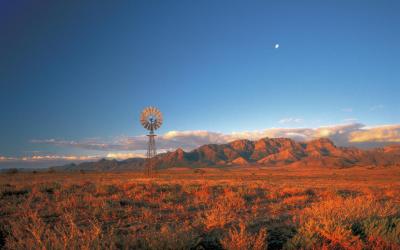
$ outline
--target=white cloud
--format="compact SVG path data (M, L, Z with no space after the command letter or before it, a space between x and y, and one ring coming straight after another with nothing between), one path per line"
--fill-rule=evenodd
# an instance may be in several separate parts
M345 112L353 112L353 109L351 108L343 108L342 111Z
M61 140L53 139L46 139L44 140L31 140L32 143L47 144L61 146L79 148L87 149L100 150L105 149L103 150L113 149L117 150L119 149L121 145L113 145L112 143L106 142L99 142L94 139L86 140L78 141L80 142L74 141Z
M32 156L14 157L10 157L0 156L0 161L4 162L11 161L24 161L28 162L43 161L61 161L59 160L66 161L86 161L90 160L99 159L100 157L96 155L91 156L77 155L36 155Z
M0 162L4 162L16 160L18 158L12 157L0 156Z
M380 104L370 107L370 111L376 111L384 108L384 105Z
M279 119L279 123L283 124L294 123L299 123L303 122L303 119L299 118L284 118L280 120Z
M355 123L359 120L356 118L347 118L343 120L344 122L349 123Z
M383 126L368 127L354 132L350 135L349 140L351 142L359 143L364 142L400 142L400 125L381 125Z
M116 152L114 153L108 153L105 157L105 158L121 160L131 158L142 158L146 156L144 154L136 153L120 153Z

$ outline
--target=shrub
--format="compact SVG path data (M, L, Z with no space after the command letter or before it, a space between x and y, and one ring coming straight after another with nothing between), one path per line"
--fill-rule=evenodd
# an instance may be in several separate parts
M252 234L247 230L246 226L243 222L239 224L239 228L235 228L230 229L227 236L220 241L224 249L235 250L249 249L258 250L266 249L266 241L267 233L265 228L261 229L258 233Z
M108 194L110 195L118 193L120 190L117 186L113 185L107 185L105 188L105 189L107 193Z
M158 232L154 232L150 234L147 234L145 245L146 245L148 249L163 250L188 249L193 249L198 243L199 236L197 232L191 226L187 224L179 225L169 225L167 224L162 226Z
M16 168L10 168L12 169L8 169L6 172L6 173L11 175L19 173L19 170Z
M48 173L55 173L56 171L56 169L54 168L49 168L47 172Z
M225 194L217 198L213 203L214 204L209 210L205 212L204 223L207 229L218 228L223 228L227 225L230 225L233 221L237 221L240 217L240 214L242 214L246 207L245 201L236 193L230 191L226 191Z
M39 190L44 193L53 194L55 190L60 190L61 188L61 184L57 182L46 182L48 183L44 183L38 184Z

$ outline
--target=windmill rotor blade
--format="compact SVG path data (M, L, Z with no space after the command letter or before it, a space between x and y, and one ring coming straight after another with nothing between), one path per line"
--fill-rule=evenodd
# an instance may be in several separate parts
M149 106L142 111L140 118L140 122L145 129L150 130L155 130L159 128L162 124L163 120L162 114L156 107L150 106Z

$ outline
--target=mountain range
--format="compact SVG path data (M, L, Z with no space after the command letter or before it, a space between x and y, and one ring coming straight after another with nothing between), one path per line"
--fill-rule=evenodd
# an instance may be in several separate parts
M285 166L336 167L340 168L358 166L400 166L400 145L394 145L381 148L370 149L366 150L353 147L338 147L330 139L322 138L307 142L299 142L286 138L264 138L256 141L244 140L238 140L225 144L208 144L200 147L189 152L186 152L180 148L172 152L161 153L149 161L158 169L177 167L248 166L248 165L261 166ZM77 164L72 164L56 167L54 169L63 170L91 170L95 171L128 170L134 170L143 169L147 161L142 158L133 158L121 161L103 159L96 162L88 162Z

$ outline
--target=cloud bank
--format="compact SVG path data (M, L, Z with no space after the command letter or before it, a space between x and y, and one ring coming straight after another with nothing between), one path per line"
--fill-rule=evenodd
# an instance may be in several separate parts
M339 146L350 146L371 147L400 142L400 125L385 125L372 127L368 127L360 123L353 123L351 124L345 124L319 127L317 128L273 128L257 131L250 131L234 132L226 134L217 132L203 131L199 130L193 131L170 131L157 137L157 146L159 150L173 150L179 147L190 150L205 144L216 143L225 143L239 139L244 139L255 140L266 137L274 138L277 137L284 137L293 139L299 141L307 141L319 138L328 138L332 140ZM36 143L78 148L102 151L133 151L146 150L147 146L147 136L143 135L134 137L119 137L110 142L94 141L69 141L53 139L43 140L33 140L32 142Z
M85 162L90 161L97 161L104 158L109 159L113 159L122 160L130 158L140 157L144 157L144 154L139 153L125 152L109 152L107 153L102 153L94 155L39 155L18 157L14 157L0 156L0 170L6 168L43 168L62 165L67 164L72 162L77 163Z
M357 131L354 131L349 137L349 141L354 143L371 142L379 142L383 143L388 142L393 142L395 143L400 142L400 125L388 125L384 126L372 127Z

